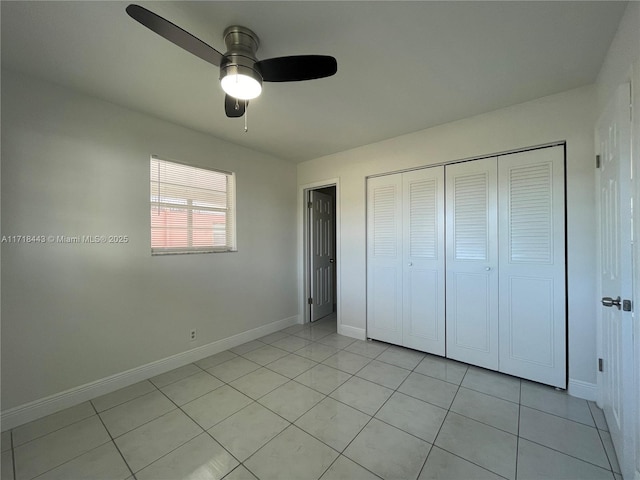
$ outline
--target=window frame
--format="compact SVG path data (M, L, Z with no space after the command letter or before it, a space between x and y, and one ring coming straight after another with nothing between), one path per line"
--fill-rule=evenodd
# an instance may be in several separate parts
M236 233L236 181L235 172L231 172L213 168L200 166L152 155L149 161L149 201L150 211L149 225L151 252L151 256L237 252ZM198 206L194 209L192 204L199 199L192 197L187 198L179 197L180 203L165 201L161 201L161 195L163 182L158 169L158 177L154 179L154 162L162 162L166 164L172 164L191 169L211 172L225 176L226 186L226 207ZM168 208L178 210L184 210L187 216L187 225L186 230L189 246L177 247L173 246L153 247L153 228L152 216L159 213L160 208ZM200 211L225 213L225 233L226 241L224 246L208 245L204 246L193 246L193 211ZM156 184L159 194L154 198L154 184ZM190 188L200 188L194 185L185 185L185 189Z

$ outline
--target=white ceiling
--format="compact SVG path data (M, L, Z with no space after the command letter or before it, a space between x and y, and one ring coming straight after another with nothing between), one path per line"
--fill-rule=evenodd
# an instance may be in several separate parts
M248 133L244 132L243 119L227 119L223 107L224 95L219 85L217 69L144 28L125 14L127 2L111 1L57 2L1 2L2 67L32 74L124 106L147 113L296 163L570 89L594 82L625 7L625 2L529 1L495 2L350 1L216 2L208 1L138 2L223 52L222 31L229 25L238 24L253 29L261 38L258 59L301 54L325 54L337 57L338 73L331 78L297 83L265 83L262 96L250 103Z

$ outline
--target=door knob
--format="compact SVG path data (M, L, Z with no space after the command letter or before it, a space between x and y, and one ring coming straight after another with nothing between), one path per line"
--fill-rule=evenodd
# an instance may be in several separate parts
M615 300L611 297L603 297L601 301L602 305L606 307L609 307L616 306L620 311L621 307L621 298L619 295Z
M486 267L485 269L486 271L490 271L491 269L491 267Z
M409 261L408 266L412 266L413 264L414 263L410 262Z
M330 264L331 263L335 263L335 261L332 257L331 259L329 259Z

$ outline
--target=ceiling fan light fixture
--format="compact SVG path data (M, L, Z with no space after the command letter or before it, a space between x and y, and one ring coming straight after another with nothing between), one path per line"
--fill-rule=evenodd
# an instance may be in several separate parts
M251 30L242 26L234 25L226 28L223 35L227 51L223 54L185 30L153 12L139 5L131 4L126 7L126 12L132 19L179 47L209 63L220 68L220 81L225 94L225 112L228 118L237 118L245 115L247 102L261 95L263 81L272 82L289 82L310 80L333 76L337 71L337 62L334 57L323 55L298 55L257 60L256 53L260 44L258 36ZM244 105L240 105L240 100L244 101Z
M262 78L256 71L248 67L237 65L227 65L221 69L221 85L226 94L234 98L241 100L251 100L258 97L261 93L262 89Z

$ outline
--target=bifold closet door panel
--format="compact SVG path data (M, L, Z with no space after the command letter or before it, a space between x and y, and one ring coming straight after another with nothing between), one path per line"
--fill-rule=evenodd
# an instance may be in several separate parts
M445 166L446 188L446 343L447 357L494 370L498 369L498 256L497 221L497 166L495 157Z
M403 173L403 291L403 334L402 345L410 348L445 356L445 280L444 257L444 167L440 166Z
M500 212L499 221L500 241L500 296L499 319L500 371L506 373L566 389L565 235L564 160L564 147L553 147L502 156L498 159L499 197Z
M367 179L367 337L395 344L402 344L402 317L403 307L402 278L403 274L402 233L402 174L384 176Z

